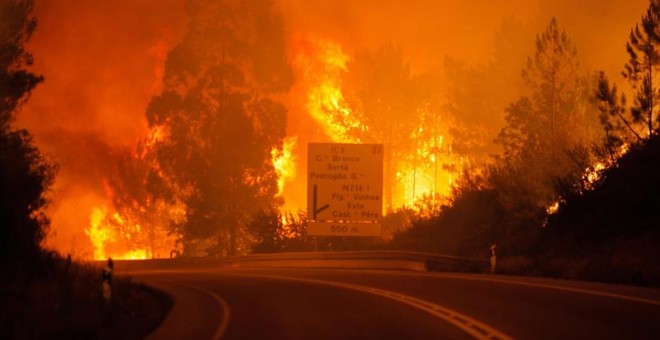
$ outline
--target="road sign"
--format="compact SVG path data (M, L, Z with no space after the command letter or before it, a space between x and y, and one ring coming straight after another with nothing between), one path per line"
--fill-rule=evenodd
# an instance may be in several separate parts
M382 236L382 226L380 222L375 223L365 222L337 222L337 223L325 221L319 222L307 221L307 230L309 235L322 236Z
M308 148L308 234L313 235L365 236L379 236L381 232L382 203L383 155L383 144L347 144L325 143L309 143Z

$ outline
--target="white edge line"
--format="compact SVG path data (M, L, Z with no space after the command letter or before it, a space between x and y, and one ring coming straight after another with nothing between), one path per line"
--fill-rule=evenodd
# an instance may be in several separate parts
M484 278L458 275L435 273L430 277L440 277L452 279L482 281L493 282L517 285L534 287L566 291L612 298L660 306L660 301L620 294L597 291L579 288L566 287L562 286L538 283L492 278Z
M218 303L221 306L223 314L221 322L211 339L217 340L221 339L225 332L228 326L230 318L230 311L228 303L221 297L215 293L205 288L198 286L191 286L200 291L213 297Z
M328 281L305 278L258 274L236 273L222 273L228 275L267 278L281 280L332 286L358 291L387 298L414 307L439 318L449 323L477 339L513 339L512 337L501 332L483 323L458 312L435 304L406 295L385 290L371 287L332 281Z

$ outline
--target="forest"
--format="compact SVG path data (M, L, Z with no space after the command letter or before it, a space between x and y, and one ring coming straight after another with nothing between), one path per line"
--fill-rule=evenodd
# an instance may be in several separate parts
M266 0L248 2L192 0L183 3L186 20L179 38L154 50L163 63L153 72L158 81L132 125L139 126L137 137L118 143L63 118L67 125L42 134L46 120L29 118L44 104L38 88L48 84L50 74L34 72L30 41L40 19L33 14L33 1L3 1L0 45L0 131L2 184L0 265L7 268L29 261L38 262L56 253L82 258L224 257L257 252L321 251L359 249L399 249L486 259L491 245L497 245L500 273L538 275L650 285L660 284L660 222L660 177L658 153L660 78L660 1L650 1L620 48L626 57L618 75L584 67L579 47L562 25L563 17L552 17L529 39L519 36L525 25L515 19L504 19L495 33L493 59L477 66L448 55L427 69L418 68L396 41L350 49L319 33L294 33L279 4ZM298 204L305 181L302 156L307 143L316 141L384 144L384 199L383 236L379 238L315 237L306 234L306 211Z

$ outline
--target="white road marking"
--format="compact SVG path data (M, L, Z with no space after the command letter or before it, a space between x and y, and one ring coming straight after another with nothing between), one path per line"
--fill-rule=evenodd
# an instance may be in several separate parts
M370 272L385 275L390 275L397 276L404 275L411 276L434 277L438 277L461 280L467 280L487 282L493 282L517 285L565 291L606 297L648 304L660 306L660 300L656 300L637 297L629 295L605 292L601 291L569 287L557 285L519 281L511 279L505 279L494 277L488 277L488 275L481 275L484 277L480 277L475 274L470 275L454 273L443 273L435 272L423 273L382 271L378 270L370 270Z
M215 293L205 288L198 286L191 286L194 288L204 293L213 297L218 303L221 307L223 316L220 324L212 337L213 340L217 340L221 339L225 332L228 326L230 318L230 309L228 303L221 297Z
M476 339L513 339L512 337L501 332L492 327L461 313L430 302L418 299L410 296L376 288L352 284L314 279L263 274L238 273L234 272L229 273L225 272L224 275L265 278L323 285L332 286L367 293L387 298L413 307L419 309L443 320L462 330Z
M458 275L454 274L434 273L431 277L440 277L453 279L481 281L494 282L532 287L566 291L591 295L601 296L611 298L619 299L660 306L660 301L656 300L648 299L627 295L599 291L579 288L575 288L563 286L530 282L511 280L496 278L469 276Z

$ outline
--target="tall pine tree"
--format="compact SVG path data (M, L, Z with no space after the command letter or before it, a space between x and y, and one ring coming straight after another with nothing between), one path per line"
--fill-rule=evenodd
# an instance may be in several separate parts
M516 185L525 187L536 204L544 205L555 199L557 194L553 184L556 180L584 170L580 168L585 162L582 158L588 155L580 150L586 150L598 137L598 118L589 101L590 90L588 78L581 74L576 50L567 34L558 27L557 21L553 18L543 33L537 37L535 54L528 59L527 65L523 71L523 79L529 93L507 107L506 125L501 131L497 140L504 148L504 166L513 172L518 173Z
M660 124L660 117L657 113L658 101L660 94L660 79L658 79L658 73L660 66L660 0L651 0L646 14L642 16L641 25L637 24L630 34L629 40L626 46L629 57L624 70L623 75L629 82L634 91L634 99L630 112L633 122L645 125L649 140L655 135Z

